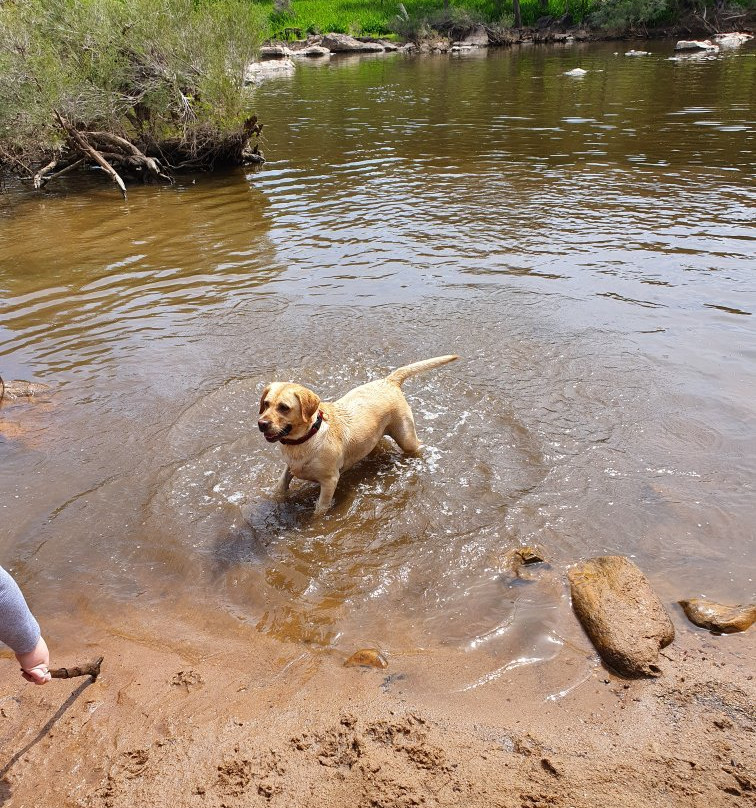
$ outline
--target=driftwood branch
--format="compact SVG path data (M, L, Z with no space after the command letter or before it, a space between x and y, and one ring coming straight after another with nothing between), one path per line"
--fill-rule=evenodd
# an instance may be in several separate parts
M56 117L60 125L69 136L79 151L95 161L111 178L121 191L124 200L127 200L127 194L126 187L121 177L115 170L102 156L98 151L94 149L76 129L55 110Z
M35 189L39 189L46 181L44 178L56 168L58 164L58 159L56 158L41 168L34 174L33 181L33 185Z
M59 678L64 679L88 675L92 676L93 682L98 677L103 659L102 655L96 660L90 663L69 668L63 668L53 669L49 671L52 678Z

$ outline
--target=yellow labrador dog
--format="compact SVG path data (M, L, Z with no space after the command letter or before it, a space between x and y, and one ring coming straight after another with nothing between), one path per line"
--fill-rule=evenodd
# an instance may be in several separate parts
M313 391L294 383L274 382L265 387L261 395L258 425L267 442L280 442L286 466L277 486L276 495L284 496L293 477L320 483L320 493L314 512L321 513L329 509L341 473L369 454L384 435L389 435L404 452L415 452L420 447L411 410L400 388L406 379L456 360L457 356L447 355L400 367L385 378L359 386L334 403L322 402Z

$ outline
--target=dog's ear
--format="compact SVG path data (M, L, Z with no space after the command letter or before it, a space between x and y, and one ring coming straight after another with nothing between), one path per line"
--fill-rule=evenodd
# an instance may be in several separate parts
M270 390L270 385L267 385L262 392L260 400L259 414L263 414L264 409L263 403Z
M320 398L312 391L306 388L302 387L296 390L295 395L299 401L303 419L307 420L311 419L317 410L320 404Z

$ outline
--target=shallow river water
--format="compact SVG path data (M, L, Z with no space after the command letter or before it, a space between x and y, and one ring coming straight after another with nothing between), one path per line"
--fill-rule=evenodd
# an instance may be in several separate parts
M754 220L756 48L708 60L670 61L672 42L654 42L649 57L626 58L616 43L506 50L456 57L342 59L300 65L291 78L271 79L257 89L255 109L266 125L263 169L180 179L174 187L134 187L126 204L104 180L71 181L36 196L11 185L0 197L0 375L49 383L54 392L32 404L5 403L0 411L0 561L16 574L41 620L65 620L73 633L127 604L158 615L162 604L181 604L201 632L208 614L227 613L269 635L337 653L375 645L390 654L457 650L465 663L449 674L449 688L479 688L513 667L557 659L573 640L562 568L589 555L618 552L635 558L666 602L699 594L730 602L753 598L756 452L756 230ZM255 427L259 394L269 379L297 380L329 400L402 364L454 351L462 360L405 384L424 448L418 457L405 457L389 442L342 479L331 514L314 519L315 485L296 482L286 504L269 496L281 467L278 448L265 443ZM527 582L506 574L505 553L522 544L541 544L552 566ZM582 79L563 75L577 65L589 71Z

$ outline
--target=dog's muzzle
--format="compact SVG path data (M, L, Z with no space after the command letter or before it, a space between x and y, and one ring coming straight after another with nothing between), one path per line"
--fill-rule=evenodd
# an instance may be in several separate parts
M292 431L292 425L288 425L282 430L274 432L269 432L270 426L269 422L258 422L258 427L267 442L272 443L276 442L287 436Z

